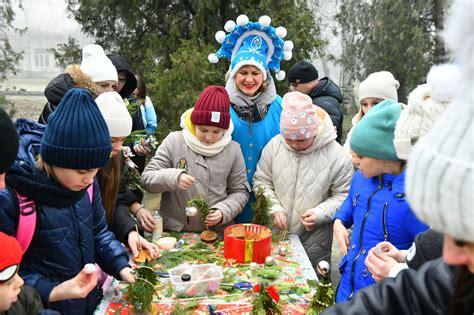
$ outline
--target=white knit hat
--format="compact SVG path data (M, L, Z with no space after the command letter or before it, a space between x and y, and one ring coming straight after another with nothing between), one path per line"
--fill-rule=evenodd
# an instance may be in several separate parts
M474 12L471 1L457 1L453 7L453 15L448 19L446 41L453 50L462 71L460 84L456 97L452 103L435 123L430 132L415 145L408 161L406 176L406 191L409 202L417 216L435 229L461 241L474 242L474 196L473 192L474 182L473 168L474 164L474 130L473 126L474 116L474 65L472 55L472 50L474 46L474 34L472 30L474 18Z
M359 88L359 98L358 96L359 103L366 98L376 98L384 100L389 99L396 101L398 101L398 97L397 90L399 87L399 83L394 77L392 73L388 71L381 71L370 74L365 80L360 83Z
M116 92L106 92L99 95L95 100L97 104L108 127L109 131L111 137L124 137L128 136L131 132L132 128L132 119L121 96Z
M460 70L458 66L449 64L437 66L432 67L427 77L427 84L420 85L409 94L407 107L402 112L398 121L394 134L394 143L397 155L401 160L407 160L413 145L419 138L427 134L435 121L443 112L453 99L459 86L459 74Z
M91 78L93 82L112 81L118 82L118 76L117 71L110 59L105 55L103 48L99 45L94 44L90 44L83 47L82 54L82 61L80 67L83 72Z

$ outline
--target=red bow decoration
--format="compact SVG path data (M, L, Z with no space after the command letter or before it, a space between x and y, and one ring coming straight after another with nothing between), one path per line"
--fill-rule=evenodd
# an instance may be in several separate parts
M275 287L273 286L268 286L270 287L266 287L266 291L275 302L278 303L280 298L278 293ZM254 287L254 291L258 293L259 293L261 289L261 285L259 284L255 286Z

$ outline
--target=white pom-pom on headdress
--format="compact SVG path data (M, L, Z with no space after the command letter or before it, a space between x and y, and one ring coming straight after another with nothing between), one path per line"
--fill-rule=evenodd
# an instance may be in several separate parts
M282 81L285 77L286 75L285 71L281 70L276 74L276 78L278 81Z
M248 16L247 16L243 14L237 17L236 22L239 26L246 26L244 25L248 24L249 20Z
M275 30L277 36L282 39L286 37L287 33L287 29L285 27L281 26L280 26L276 28L276 32Z
M266 27L270 25L271 23L271 19L268 15L264 15L259 18L259 22L262 26Z
M291 51L293 49L294 45L294 43L290 40L286 41L285 40L283 50L286 51Z
M225 31L230 32L228 33L232 32L235 29L236 25L236 23L232 20L230 20L226 22L224 26Z
M218 31L217 33L216 31L215 37L216 41L221 44L224 42L225 38L226 35L224 31Z
M427 83L431 90L431 97L438 102L444 103L452 101L454 97L459 90L460 79L461 73L461 69L459 66L452 64L444 64L442 65L436 65L431 68L427 76Z
M208 60L212 63L218 63L219 60L217 56L213 53L212 53L208 55Z
M288 61L291 60L292 56L292 52L290 51L285 51L284 54L284 60Z

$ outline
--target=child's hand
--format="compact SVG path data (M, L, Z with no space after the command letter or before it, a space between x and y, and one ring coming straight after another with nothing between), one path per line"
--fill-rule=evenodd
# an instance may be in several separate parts
M137 155L142 156L144 156L150 153L151 153L151 151L147 146L140 144L135 144L133 148L133 149Z
M208 214L206 217L205 224L208 226L214 226L218 224L222 221L223 216L221 210L216 209Z
M273 222L274 225L281 230L286 230L287 228L287 216L285 212L283 211L278 211L272 214Z
M132 251L133 257L137 257L139 254L139 247L141 243L141 245L143 249L147 249L153 259L159 257L160 252L158 246L154 244L149 242L135 231L131 231L128 235L128 244L130 248Z
M338 243L340 248L345 256L346 254L347 256L348 248L348 247L350 243L349 238L349 234L346 228L343 224L341 220L337 219L336 219L333 226L334 234L335 237Z
M385 255L390 257L396 260L397 262L402 263L406 262L406 258L402 251L398 250L395 246L390 243L391 242L386 242L381 242L376 245L375 247L375 251L377 254L383 252Z
M376 282L379 282L388 276L392 267L397 264L397 261L393 258L387 255L388 254L383 252L377 253L376 247L370 249L367 257L365 261L365 264L372 275Z
M183 191L187 189L192 186L195 182L195 177L194 177L184 172L180 174L178 178L178 189L179 191Z
M75 277L69 280L65 281L54 287L50 294L49 298L49 302L53 302L71 299L84 298L96 287L97 283L97 272L95 269L91 274L84 267Z
M135 278L130 267L126 267L119 271L121 279L126 283L130 284L135 282Z
M300 216L301 223L306 227L304 228L308 231L312 231L310 230L314 229L316 222L316 216L313 211L307 210Z

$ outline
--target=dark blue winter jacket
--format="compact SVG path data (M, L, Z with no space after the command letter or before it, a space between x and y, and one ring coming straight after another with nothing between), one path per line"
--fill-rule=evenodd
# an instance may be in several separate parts
M419 221L410 208L405 198L404 188L405 172L398 175L384 174L380 176L367 179L358 170L353 178L348 196L336 213L333 220L340 219L346 228L353 226L353 230L347 255L342 260L340 266L341 278L336 297L336 302L345 301L351 298L359 290L375 282L365 264L368 251L378 243L385 240L390 242L399 249L409 249L416 235L428 229L428 226Z
M16 123L20 138L20 149L17 159L7 174L7 189L0 191L0 230L10 235L16 236L19 213L17 198L11 190L14 189L36 203L37 220L34 238L23 258L20 268L20 274L27 284L33 287L39 292L44 306L59 311L64 314L86 314L95 308L100 297L97 291L93 290L85 299L78 299L49 303L49 296L53 288L60 283L76 276L86 263L97 263L105 272L118 278L120 270L128 266L128 257L122 245L115 239L113 234L108 230L98 184L94 182L92 205L86 191L74 192L60 186L48 178L44 172L34 167L35 157L39 152L40 142L45 126L22 119Z

